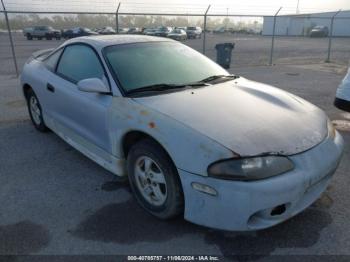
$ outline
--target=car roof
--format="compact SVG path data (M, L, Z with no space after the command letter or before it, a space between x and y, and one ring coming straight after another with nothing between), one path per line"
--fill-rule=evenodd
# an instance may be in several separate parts
M167 41L172 42L173 40L165 38L156 37L143 35L97 35L95 36L90 36L74 38L69 40L64 43L64 45L75 43L85 43L90 45L100 50L107 46L123 44L135 43L146 42L156 42L163 41L161 42Z

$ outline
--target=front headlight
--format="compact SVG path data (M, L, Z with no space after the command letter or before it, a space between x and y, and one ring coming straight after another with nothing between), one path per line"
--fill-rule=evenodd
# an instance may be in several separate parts
M287 157L279 156L264 156L260 157L257 157L225 160L211 164L208 168L208 174L212 177L230 180L249 181L262 179L278 175L289 171L294 169L294 164Z

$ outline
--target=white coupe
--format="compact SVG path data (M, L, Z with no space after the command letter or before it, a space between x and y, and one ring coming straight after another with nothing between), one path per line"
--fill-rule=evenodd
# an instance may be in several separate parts
M51 130L75 148L117 176L128 177L134 195L141 206L156 217L166 219L183 214L185 219L201 225L227 230L255 230L273 226L297 214L313 203L326 188L339 163L343 148L343 140L322 110L300 98L277 88L232 75L208 58L183 44L169 39L146 36L121 35L84 37L68 40L56 49L37 52L25 64L21 78L21 87L28 104L29 113L35 127L40 131Z

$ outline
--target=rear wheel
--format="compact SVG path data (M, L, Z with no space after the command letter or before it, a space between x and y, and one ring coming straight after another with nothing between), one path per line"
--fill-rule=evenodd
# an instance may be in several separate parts
M52 40L52 36L48 34L45 36L46 40Z
M145 139L135 144L130 150L127 159L128 176L132 190L139 204L151 214L161 219L170 219L182 213L183 209L183 195L181 185L177 171L174 165L164 149L155 142L149 139Z
M49 130L45 124L43 118L42 113L42 109L38 99L34 92L31 89L27 91L26 96L27 104L30 117L32 122L36 129L40 131L41 132L46 132Z
M33 36L32 38L31 34L27 34L27 36L26 34L27 40L33 40Z

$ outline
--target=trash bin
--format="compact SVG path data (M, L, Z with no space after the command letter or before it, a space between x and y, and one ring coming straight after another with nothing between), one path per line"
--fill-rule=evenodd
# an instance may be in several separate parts
M222 43L220 44L216 44L215 48L217 51L217 63L226 69L230 68L231 59L232 51L234 48L235 43Z

